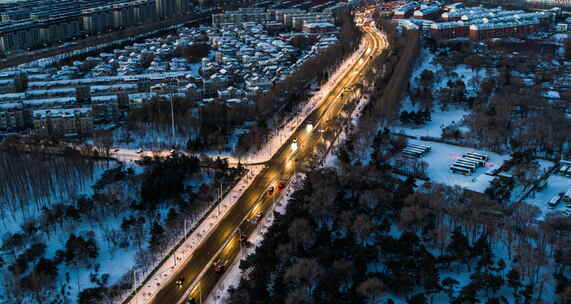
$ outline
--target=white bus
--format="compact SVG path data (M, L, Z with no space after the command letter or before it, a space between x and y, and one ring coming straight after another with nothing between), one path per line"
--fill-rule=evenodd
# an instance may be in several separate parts
M485 154L481 154L476 152L469 152L465 154L470 155L479 159L484 160L488 160L489 158L489 156Z
M423 154L426 153L422 150L411 148L406 148L402 150L405 151L413 152Z
M559 201L560 201L561 197L558 195L555 196L547 203L549 208L551 209L555 208Z
M417 158L422 156L422 153L415 152L413 151L404 150L403 149L402 154L407 157Z
M460 167L453 165L450 168L453 173L460 174L467 176L471 175L472 171L469 169L465 169L467 168Z
M482 160L478 158L476 158L470 155L465 155L464 154L463 159L472 161L478 164L478 166L483 167L485 166L486 162L485 160Z
M424 150L431 151L431 146L419 144L410 144L410 143L406 146L412 147L419 148Z
M564 195L562 199L563 199L563 201L567 202L571 202L571 189L569 189Z
M461 158L462 159L457 159L456 162L458 163L472 165L476 167L479 167L480 166L477 162Z
M473 172L476 170L476 166L471 164L468 164L460 162L456 162L452 165L454 166L463 167L469 169Z
M404 150L412 151L416 151L421 153L424 154L428 151L422 149L410 147L406 147Z

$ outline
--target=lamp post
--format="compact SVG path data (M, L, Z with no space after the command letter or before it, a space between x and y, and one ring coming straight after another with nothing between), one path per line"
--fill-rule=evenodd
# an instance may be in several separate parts
M172 134L173 140L173 144L174 146L175 138L175 130L174 111L174 80L171 80L170 83L169 87L170 89L170 98L171 110Z

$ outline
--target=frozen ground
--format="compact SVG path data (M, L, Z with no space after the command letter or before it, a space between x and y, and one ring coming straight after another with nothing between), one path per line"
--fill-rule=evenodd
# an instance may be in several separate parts
M441 137L443 128L455 124L460 123L469 112L462 106L450 106L447 110L443 111L440 106L433 107L431 117L433 120L425 124L418 126L412 124L402 125L399 121L393 129L396 132L412 136L421 137L419 136ZM406 97L402 102L401 111L416 111L420 110L420 104L417 102L414 106L411 102L410 98Z
M542 213L541 219L548 213L554 211L565 211L565 203L561 201L558 204L555 209L549 209L547 204L554 196L565 192L571 188L571 178L553 174L547 180L547 186L544 190L531 195L527 198L524 201L541 209Z
M452 186L458 186L478 192L483 192L489 185L493 177L485 174L488 169L495 166L501 166L505 160L510 158L506 155L500 155L485 151L481 151L470 148L440 143L416 140L409 140L409 143L430 145L433 150L420 159L428 163L427 175L432 181L445 184ZM456 160L462 157L463 154L468 152L475 152L487 154L491 157L484 168L479 168L470 176L465 176L453 173L449 169L450 165Z
M423 71L426 70L433 72L433 79L431 87L433 94L448 86L448 82L462 80L465 85L467 97L474 97L478 95L480 82L492 74L498 73L494 70L478 69L473 69L463 63L452 67L445 68L438 60L434 53L427 48L423 48L417 64L412 73L410 83L411 88L421 88L420 77ZM412 136L422 136L441 137L443 128L455 124L461 124L463 118L470 112L462 105L450 104L445 110L435 94L431 107L432 121L420 126L416 126L412 124L403 125L398 121L393 128L395 131ZM405 96L401 102L401 111L417 111L422 109L420 102L413 104L409 96Z

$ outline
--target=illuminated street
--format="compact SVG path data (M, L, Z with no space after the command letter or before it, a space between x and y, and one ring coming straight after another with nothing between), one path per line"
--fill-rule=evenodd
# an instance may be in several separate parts
M265 168L257 176L224 216L202 240L193 249L190 257L174 268L178 273L165 276L166 284L150 282L161 290L156 293L139 292L129 303L178 303L191 296L200 302L211 290L226 268L240 252L240 233L245 237L254 232L258 225L258 218L270 209L277 193L283 190L296 170L300 170L302 166L312 155L314 147L319 142L321 134L314 131L330 128L331 119L340 113L344 104L348 101L343 92L362 80L365 70L369 68L373 58L380 54L388 46L385 38L378 30L364 26L363 48L351 62L351 66L342 74L317 108L308 114L291 135L267 163ZM276 191L272 194L265 192L272 185ZM184 277L182 284L175 281Z

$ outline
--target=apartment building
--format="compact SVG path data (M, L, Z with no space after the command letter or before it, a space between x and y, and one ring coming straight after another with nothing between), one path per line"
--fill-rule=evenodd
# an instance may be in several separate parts
M482 40L494 38L511 37L520 37L529 34L537 32L539 30L540 24L539 20L535 19L536 20L527 20L516 22L499 23L495 23L472 25L470 27L470 39L475 40Z
M66 109L58 108L54 109L38 110L33 111L32 115L33 119L33 133L40 136L63 136L75 134L90 134L93 130L93 124L92 109L86 107L84 108L76 108Z
M21 129L24 125L24 121L23 108L22 104L18 103L5 103L0 105L0 131L11 131Z
M5 23L0 25L0 51L5 52L16 50L24 50L63 40L67 40L82 34L98 34L114 29L120 29L158 20L165 20L177 15L187 14L192 8L187 0L102 0L98 1L80 0L74 1L70 0L54 1L39 0L35 1L23 1L29 3L21 9L11 10L0 16Z

